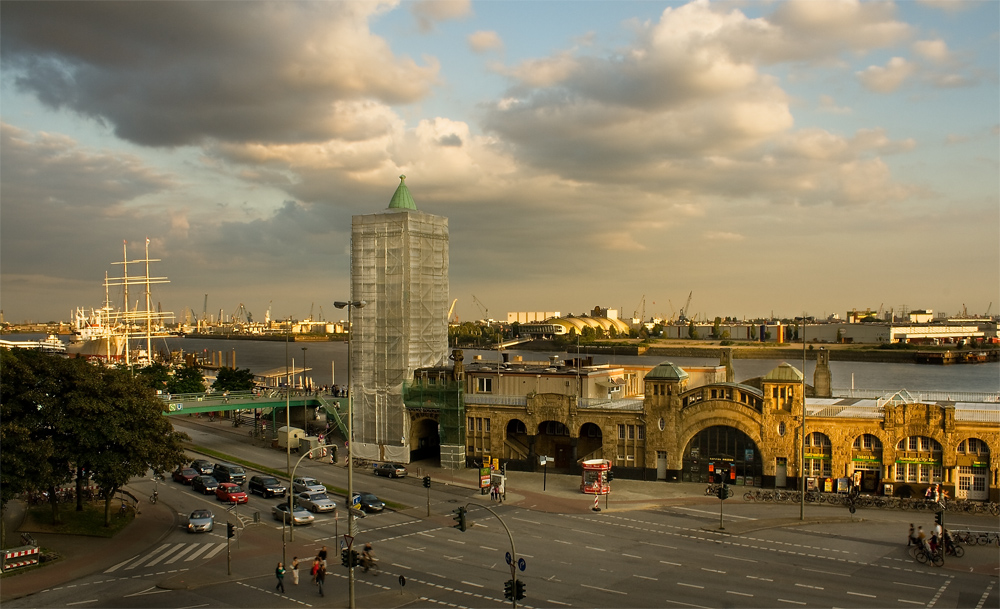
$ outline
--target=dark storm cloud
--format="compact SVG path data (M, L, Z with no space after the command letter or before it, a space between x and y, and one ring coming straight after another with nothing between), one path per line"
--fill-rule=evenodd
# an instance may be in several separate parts
M366 19L380 8L377 3L146 2L4 2L0 44L8 77L49 107L68 109L111 125L118 137L147 146L173 146L198 143L208 137L225 141L299 142L351 137L351 119L340 116L353 108L336 103L371 99L390 104L411 102L424 96L437 75L438 65L420 66L408 58L396 58L383 40L370 34Z

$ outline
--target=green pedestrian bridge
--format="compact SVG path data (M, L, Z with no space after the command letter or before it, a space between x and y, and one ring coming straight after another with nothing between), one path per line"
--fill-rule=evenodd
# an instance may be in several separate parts
M159 396L165 404L163 412L164 416L197 415L205 413L232 412L234 417L239 416L242 411L257 410L271 422L273 428L284 423L285 416L278 417L278 413L287 407L292 414L296 408L305 409L315 408L321 409L326 413L328 421L337 426L343 436L347 437L346 420L347 398L330 396L312 392L287 394L284 389L271 388L263 390L175 394L163 394ZM342 411L346 417L340 416Z

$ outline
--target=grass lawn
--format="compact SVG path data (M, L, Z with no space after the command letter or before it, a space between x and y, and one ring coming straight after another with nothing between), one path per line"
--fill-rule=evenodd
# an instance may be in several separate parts
M85 502L83 511L76 511L75 504L60 504L59 509L61 524L53 523L52 507L48 504L29 507L26 512L24 521L21 528L23 532L80 535L103 537L113 537L135 518L134 510L128 510L124 516L119 513L120 501L112 501L111 527L104 527L104 501Z

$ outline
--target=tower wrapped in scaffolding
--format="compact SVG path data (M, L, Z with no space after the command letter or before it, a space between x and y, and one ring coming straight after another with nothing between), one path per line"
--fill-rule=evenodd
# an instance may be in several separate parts
M373 214L354 216L352 220L351 300L365 300L368 305L354 311L351 350L351 390L353 397L353 454L369 459L409 462L409 419L403 400L403 387L417 368L440 365L447 360L447 317L449 306L449 236L448 219L418 211L405 182L405 176L400 176L400 182L387 209Z

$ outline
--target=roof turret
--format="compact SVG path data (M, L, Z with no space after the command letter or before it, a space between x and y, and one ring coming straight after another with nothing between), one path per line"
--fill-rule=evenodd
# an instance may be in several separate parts
M405 175L400 175L400 183L390 201L388 209L405 209L416 210L417 208L413 199L405 183Z
M764 376L762 380L767 381L798 382L802 382L803 376L801 372L789 364L784 362Z
M675 365L671 362L663 362L652 369L645 377L646 380L654 380L677 381L688 379L690 375L685 371Z

